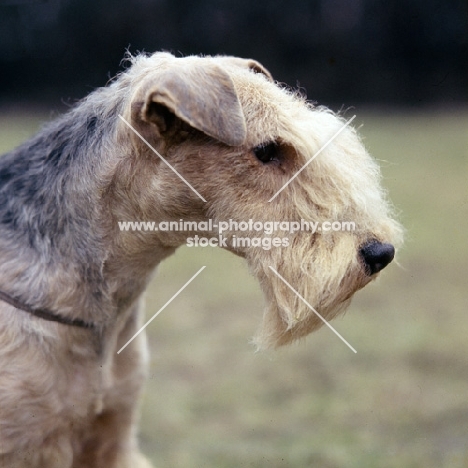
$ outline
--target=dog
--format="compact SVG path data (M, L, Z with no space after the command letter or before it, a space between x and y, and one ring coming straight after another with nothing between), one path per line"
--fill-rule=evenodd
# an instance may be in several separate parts
M129 58L131 65L107 86L97 90L23 144L0 158L0 401L0 465L11 468L148 468L150 464L139 451L137 441L137 402L145 376L146 350L140 300L157 265L195 235L205 235L198 223L210 221L222 246L245 259L263 289L267 305L254 343L261 349L284 345L309 334L346 308L353 294L378 276L379 272L392 261L403 232L382 189L378 164L370 157L349 121L325 108L314 106L298 93L276 83L269 72L257 61L226 56L177 58L167 52ZM118 222L129 221L190 222L191 230L121 230ZM273 237L255 229L244 230L244 226L277 226ZM325 229L330 224L354 222L353 231ZM305 222L314 222L315 231L305 230ZM279 229L285 221L292 229Z

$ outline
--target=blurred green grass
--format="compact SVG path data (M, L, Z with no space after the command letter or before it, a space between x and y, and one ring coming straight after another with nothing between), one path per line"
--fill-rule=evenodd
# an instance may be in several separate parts
M468 300L466 266L468 262L466 235L468 231L468 111L401 113L368 113L357 115L366 146L382 165L384 182L407 230L406 243L399 256L399 265L392 264L378 281L357 294L346 315L332 324L359 352L355 355L325 327L298 344L275 352L255 354L249 342L260 320L263 303L260 291L241 259L220 250L183 248L162 264L147 293L147 315L151 316L204 264L208 268L148 327L151 362L150 376L142 406L141 445L157 467L191 468L200 467L225 468L253 467L290 468L316 467L321 468L460 468L468 466ZM0 114L0 151L7 151L37 129L41 116L20 112Z

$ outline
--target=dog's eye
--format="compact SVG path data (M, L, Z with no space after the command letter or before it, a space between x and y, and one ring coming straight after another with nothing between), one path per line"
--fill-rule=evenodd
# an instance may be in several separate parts
M280 161L279 149L279 145L275 142L271 142L269 143L265 143L258 146L253 149L253 151L258 160L265 164L274 161Z

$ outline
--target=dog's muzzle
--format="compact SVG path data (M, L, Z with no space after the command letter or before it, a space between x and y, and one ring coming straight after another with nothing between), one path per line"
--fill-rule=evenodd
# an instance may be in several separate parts
M388 243L383 243L374 240L363 245L360 249L360 255L365 265L366 273L370 276L377 273L383 269L393 260L395 253L395 249L393 245Z

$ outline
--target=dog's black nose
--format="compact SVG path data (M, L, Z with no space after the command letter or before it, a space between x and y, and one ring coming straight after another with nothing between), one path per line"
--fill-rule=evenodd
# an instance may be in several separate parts
M360 249L360 254L365 264L366 272L369 276L377 273L383 269L393 260L395 252L393 245L386 243L382 243L378 241L372 241L363 245Z

